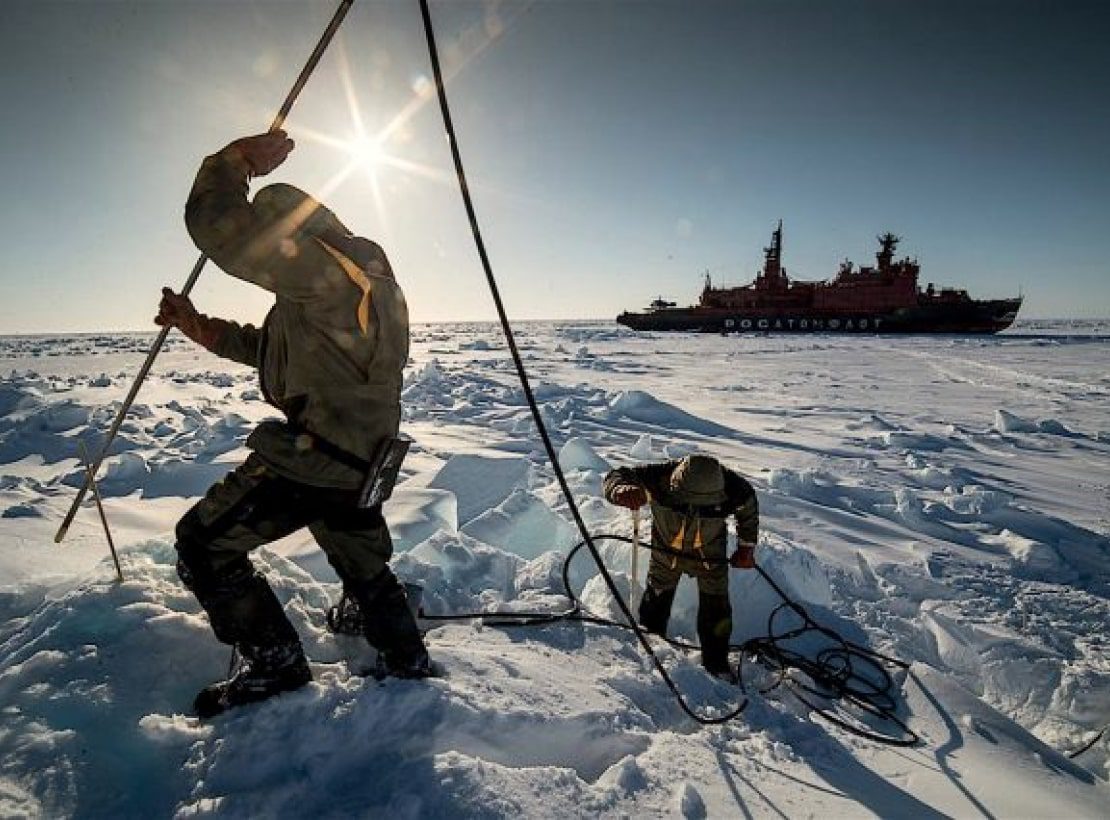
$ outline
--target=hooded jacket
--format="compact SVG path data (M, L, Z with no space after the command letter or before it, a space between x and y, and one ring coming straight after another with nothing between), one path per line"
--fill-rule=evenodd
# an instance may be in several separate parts
M319 449L318 439L364 461L371 461L383 442L397 435L400 419L400 391L409 348L408 312L403 292L393 279L387 257L378 245L363 241L361 265L349 257L321 226L331 227L336 237L348 233L329 210L291 186L272 186L259 192L253 203L248 200L248 168L225 151L204 159L186 204L186 226L197 247L228 274L274 293L275 301L261 328L230 322L213 350L219 355L258 368L263 396L286 415L287 423L263 422L246 441L273 470L295 481L316 486L353 489L361 485L365 475L347 459L338 459ZM273 202L291 198L301 205L280 219Z
M734 471L720 466L720 485L711 492L705 486L690 487L691 482L683 480L690 471L690 459L612 469L604 479L603 494L611 502L619 490L627 485L647 490L652 518L652 541L654 546L667 547L680 551L697 551L698 542L708 556L724 556L727 538L726 518L735 515L737 539L742 542L755 543L758 539L759 514L757 497L749 482Z

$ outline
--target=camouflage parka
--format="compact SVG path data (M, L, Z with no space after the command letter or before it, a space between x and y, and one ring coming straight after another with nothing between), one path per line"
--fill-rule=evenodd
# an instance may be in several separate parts
M370 242L368 259L361 265L323 240L308 225L324 221L347 233L331 212L291 186L277 185L260 190L253 202L248 200L248 168L225 150L204 159L186 204L186 226L197 247L228 274L274 293L276 301L261 327L230 322L215 347L216 354L258 368L262 391L268 402L283 412L289 423L263 422L246 442L277 473L308 485L351 489L363 481L362 472L320 451L314 444L316 436L367 462L385 440L398 434L402 372L409 354L408 307L381 248ZM308 204L309 219L274 218L275 204L291 195Z

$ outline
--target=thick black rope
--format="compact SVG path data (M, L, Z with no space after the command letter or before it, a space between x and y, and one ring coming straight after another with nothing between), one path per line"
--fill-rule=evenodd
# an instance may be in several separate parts
M1067 756L1071 759L1075 759L1090 749L1102 739L1108 729L1110 729L1110 723L1101 729L1091 740L1079 749L1068 754Z
M730 646L730 651L741 654L737 669L743 686L743 658L750 657L778 673L778 680L759 691L763 695L784 684L794 697L820 716L850 733L881 744L896 746L915 746L921 738L896 715L895 683L886 666L907 669L909 664L845 639L833 630L816 622L803 607L792 600L763 568L756 565L755 569L783 600L768 616L767 636ZM567 554L562 567L564 593L572 607L562 612L481 611L445 614L430 614L420 610L420 619L427 621L481 620L493 626L506 628L546 625L564 621L572 621L636 631L633 626L589 613L582 606L570 583L570 565L575 556L589 542L581 541ZM896 727L901 736L880 733L866 728L815 702L814 698L845 702ZM816 631L830 640L832 645L811 658L784 647L785 642ZM780 630L775 623L788 610L801 619L801 626ZM681 650L696 650L701 648L692 643L664 636L656 636ZM596 534L592 540L611 540L634 544L633 540L621 535ZM671 550L642 543L636 545L643 549L673 554ZM724 559L707 559L708 563L721 565L729 563ZM808 680L791 675L791 670L801 671Z
M421 13L442 116L461 194L473 236L490 292L495 304L501 327L514 362L518 377L551 465L576 525L596 563L600 574L627 620L628 627L633 631L686 714L700 724L721 724L738 715L748 705L746 700L724 716L701 716L690 707L655 653L648 638L637 622L602 560L574 500L537 404L504 307L481 234L465 174L451 117L439 60L432 22L427 0L420 0Z
M550 463L574 521L583 539L568 556L563 569L564 582L572 608L564 613L533 613L529 615L498 616L487 613L449 616L453 618L482 617L503 625L532 625L567 620L576 620L621 627L633 632L685 713L699 723L706 725L725 723L740 714L748 704L746 697L736 708L721 716L701 716L688 704L654 650L645 632L639 625L604 563L575 502L543 420L509 322L483 240L467 182L447 99L430 12L427 0L419 1L438 98L462 199L486 279L517 374ZM626 621L622 623L596 617L583 611L569 584L569 562L582 545L588 548L603 579ZM770 577L762 573L793 610L803 615L810 628L819 629L839 640L843 648L827 655L823 663L810 667L811 672L819 674L814 686L807 689L813 695L841 691L859 705L867 703L865 690L848 688L844 682L855 678L850 674L852 657L868 657L869 649L851 647L832 632L814 623L799 606L790 602ZM894 740L876 735L872 739L912 746L919 740L900 720L890 715L911 739ZM772 641L776 658L783 662L782 669L786 668L786 654ZM834 676L820 676L821 671L828 668L834 663L837 671ZM839 720L833 720L851 731L868 736L865 732ZM863 706L868 711L886 716L882 708Z
M482 613L449 616L453 618L482 617L501 625L532 625L568 619L610 625L632 630L685 713L697 722L704 724L721 724L739 715L747 705L747 698L732 711L722 716L705 717L696 713L688 704L654 650L644 630L640 627L604 563L577 507L538 407L503 304L481 234L465 174L447 99L427 0L419 0L438 97L462 198L483 269L522 388L551 465L576 525L583 539L568 556L563 569L564 581L572 608L566 612L501 615ZM627 623L614 622L585 613L570 587L568 574L571 557L584 545L588 548L602 577ZM845 649L827 655L823 664L810 668L815 673L835 661L841 690L859 703L865 695L859 690L852 691L843 685L843 680L852 680L850 658L867 656L869 650L859 647L854 649L832 632L816 625L799 606L790 602L771 578L760 570L763 576L795 611L801 613L810 625L840 640ZM822 695L824 690L835 692L838 688L831 676L814 678L816 685L808 690L811 694ZM917 736L891 715L912 739L896 741L901 745L911 745L918 742ZM786 654L772 641L777 659L785 662ZM835 721L860 735L864 732L841 721ZM892 742L889 738L875 735L874 739Z

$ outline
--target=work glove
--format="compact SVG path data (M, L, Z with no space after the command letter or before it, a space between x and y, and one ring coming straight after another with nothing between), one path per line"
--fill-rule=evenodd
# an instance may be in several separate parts
M756 566L754 558L755 548L755 544L741 542L733 554L730 559L730 565L735 568L740 569L752 569Z
M243 165L250 176L263 176L271 172L283 163L295 146L294 141L290 139L284 131L279 131L241 138L231 143L222 150L222 154Z
M154 319L155 324L165 327L177 327L190 339L208 349L212 349L218 340L222 328L218 323L199 313L191 301L187 296L175 293L169 287L163 287L158 315Z
M612 496L612 503L632 510L636 510L648 502L648 495L645 489L636 485L621 485L614 489Z

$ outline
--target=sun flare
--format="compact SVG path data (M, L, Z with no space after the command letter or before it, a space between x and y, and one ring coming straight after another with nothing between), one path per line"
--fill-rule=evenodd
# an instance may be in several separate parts
M442 169L420 163L397 155L411 139L407 134L408 125L420 110L436 99L433 86L425 77L413 87L413 95L379 132L368 132L347 52L341 41L338 45L339 77L346 99L352 129L343 134L324 129L317 130L300 121L294 124L295 138L308 140L333 149L347 161L315 191L318 197L325 197L352 181L368 183L375 211L383 226L387 223L383 192L389 171L421 177L449 186L456 184L456 176ZM469 50L458 59L447 76L448 81L462 71L468 63L501 37L507 26L499 22L497 26L487 28L485 37L471 44Z
M380 140L367 136L363 136L350 141L345 147L352 159L353 163L365 170L372 173L379 169L386 157Z

